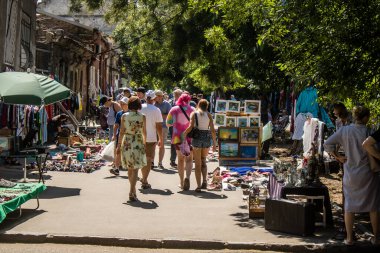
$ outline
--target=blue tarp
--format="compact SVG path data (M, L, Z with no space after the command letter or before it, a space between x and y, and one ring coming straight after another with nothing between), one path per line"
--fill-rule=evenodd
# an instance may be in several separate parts
M245 175L249 172L255 172L253 171L262 172L260 173L266 172L273 173L273 168L271 167L260 167L256 168L248 167L233 167L229 170L233 172L237 172L241 175Z

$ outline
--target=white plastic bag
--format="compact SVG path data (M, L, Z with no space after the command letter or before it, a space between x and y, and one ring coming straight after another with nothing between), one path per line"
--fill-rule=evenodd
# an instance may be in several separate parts
M101 153L101 158L107 161L114 161L114 154L115 142L113 141L111 142L105 147Z
M263 142L272 138L273 126L271 121L270 121L263 127L261 143L262 142Z

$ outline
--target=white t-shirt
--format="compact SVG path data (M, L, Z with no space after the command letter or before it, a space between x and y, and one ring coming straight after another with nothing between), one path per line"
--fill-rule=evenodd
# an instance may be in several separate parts
M157 134L156 123L161 123L162 125L163 120L162 115L160 109L155 106L151 104L143 104L140 112L144 114L146 118L146 120L147 142L157 142Z

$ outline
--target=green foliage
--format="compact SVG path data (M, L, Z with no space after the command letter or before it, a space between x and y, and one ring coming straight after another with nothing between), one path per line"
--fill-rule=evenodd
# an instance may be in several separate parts
M118 24L114 34L125 53L127 68L134 81L141 84L148 84L165 89L179 85L188 88L197 87L206 92L215 89L236 89L244 86L265 91L279 89L290 80L295 81L299 90L312 81L316 83L324 102L340 100L350 105L361 103L370 107L375 114L379 116L380 42L380 1L376 0L359 1L323 0L151 0L133 1L129 0L112 0L106 15L109 22ZM97 0L72 0L72 3L85 3L91 8L97 8L109 1Z
M375 116L379 116L379 98L380 50L380 0L355 1L325 0L190 0L191 8L211 11L223 16L223 22L226 26L235 28L240 27L249 20L258 32L257 46L266 45L273 50L278 59L276 65L285 75L296 81L300 90L312 80L316 82L321 96L327 101L339 100L344 101L351 101L352 105L360 103L370 107Z
M224 13L202 9L205 2L199 1L200 6L190 5L191 1L185 0L152 0L136 1L114 0L108 4L109 8L106 14L106 19L117 24L113 35L123 50L128 72L134 81L143 85L153 86L166 90L179 85L186 89L193 90L201 90L206 93L216 89L235 89L243 87L260 87L269 90L285 83L285 78L276 65L276 56L267 45L256 46L256 35L255 28L249 23L243 22L236 26L225 21ZM81 0L91 8L99 8L104 1ZM241 11L245 8L236 3L233 7Z

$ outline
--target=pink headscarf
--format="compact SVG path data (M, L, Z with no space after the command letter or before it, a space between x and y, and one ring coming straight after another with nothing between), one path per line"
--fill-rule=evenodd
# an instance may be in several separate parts
M179 98L176 103L176 105L181 106L185 106L189 105L190 99L191 101L191 96L187 94L182 94Z

